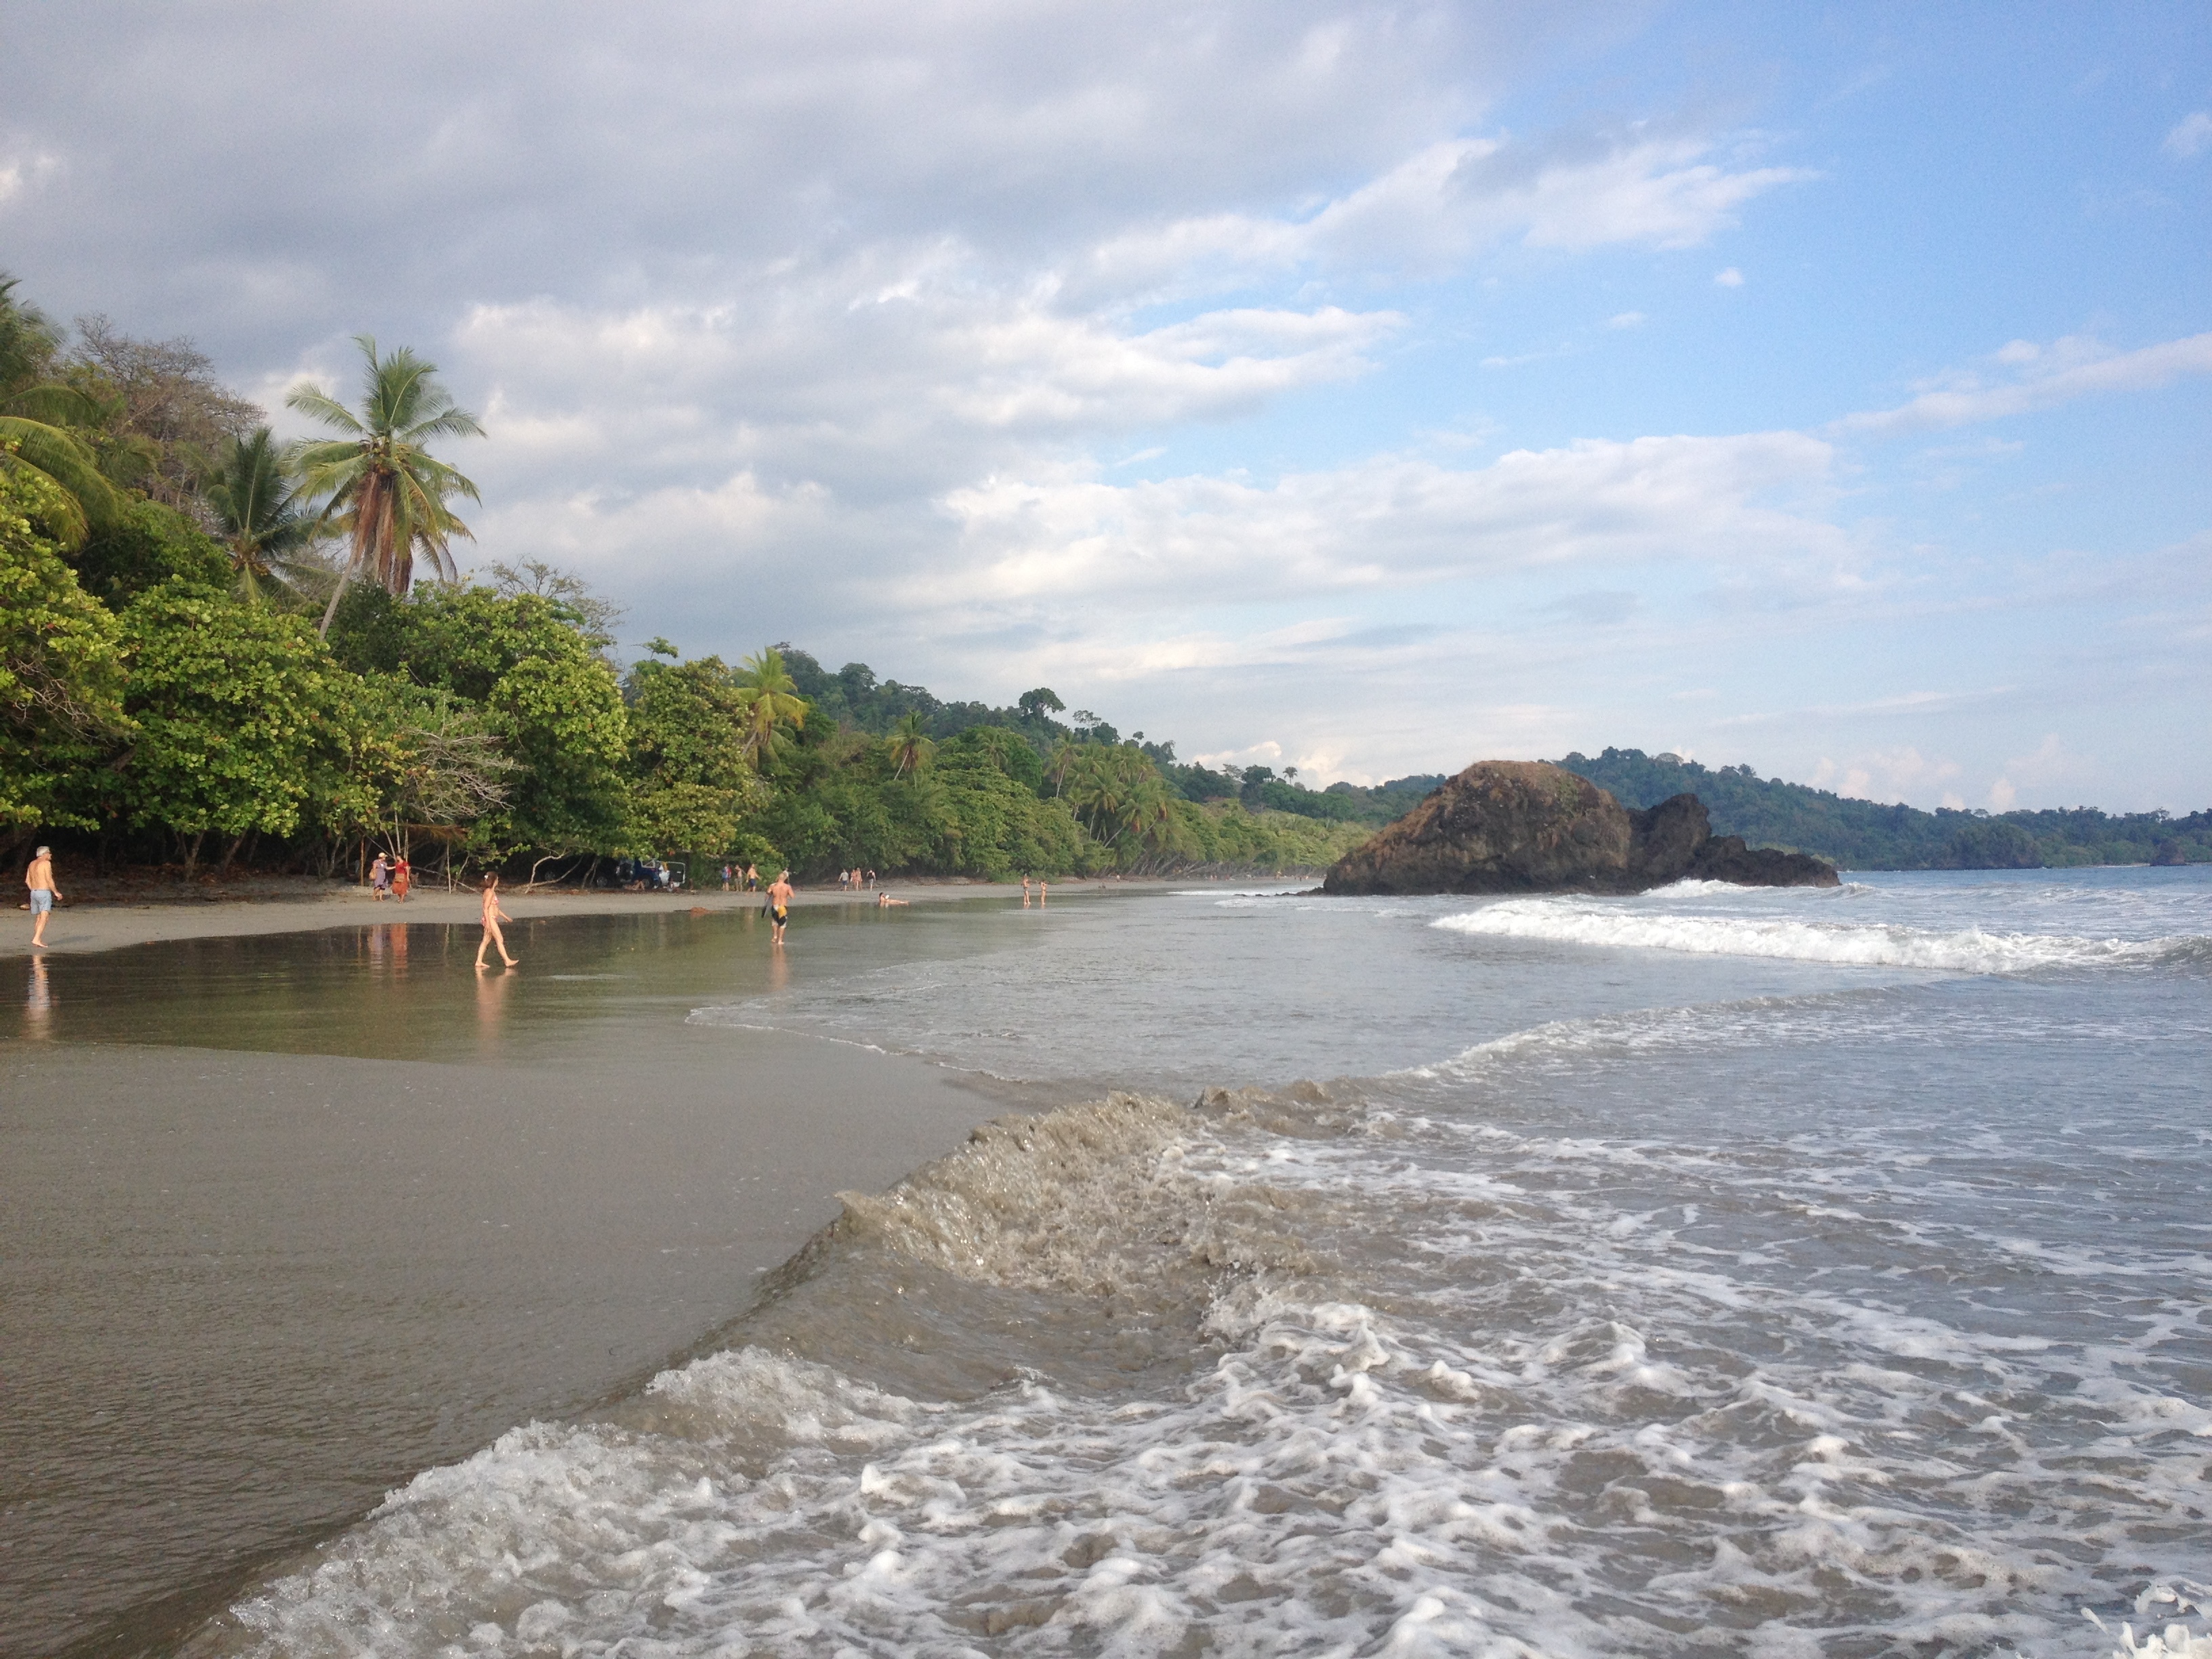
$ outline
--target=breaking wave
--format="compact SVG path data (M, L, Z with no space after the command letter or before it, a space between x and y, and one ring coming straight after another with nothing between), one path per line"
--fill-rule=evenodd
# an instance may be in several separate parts
M2191 1610L2155 1571L2208 1498L2201 1443L2212 1422L2148 1365L2159 1333L2091 1347L2015 1332L1967 1307L1883 1301L1924 1269L1913 1232L1848 1228L1854 1252L1891 1250L1848 1283L1768 1256L1836 1212L1839 1170L1797 1171L1802 1152L1736 1185L1710 1156L1681 1164L1542 1135L1432 1136L1354 1085L1209 1094L1191 1108L1133 1096L995 1123L884 1195L845 1195L843 1213L777 1276L760 1308L594 1421L520 1427L466 1462L420 1475L368 1519L194 1638L195 1655L1243 1654L1883 1650L2085 1651L2079 1609L2140 1618ZM1699 1242L1698 1209L1735 1206L1725 1251ZM1940 1254L1965 1279L1978 1270L1952 1240Z
M1432 927L1465 934L1587 945L1983 974L2015 973L2055 968L2157 965L2212 961L2212 939L2193 935L2142 939L1992 932L1972 927L1944 933L1905 926L1655 913L1582 900L1507 900L1437 920Z

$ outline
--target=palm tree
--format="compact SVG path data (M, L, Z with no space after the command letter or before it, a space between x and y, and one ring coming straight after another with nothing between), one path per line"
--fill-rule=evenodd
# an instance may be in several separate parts
M744 750L758 773L773 756L780 726L803 726L808 704L799 695L779 650L765 647L761 652L744 658L737 678Z
M349 579L371 575L397 598L407 594L417 551L427 557L441 578L453 581L458 575L447 547L452 535L473 536L447 503L453 495L481 501L474 483L429 454L424 445L434 437L483 435L480 424L435 380L436 368L404 347L380 358L373 336L356 337L368 367L360 411L350 410L316 386L302 384L289 393L286 404L346 434L341 438L302 443L291 457L302 498L328 500L315 524L330 525L350 535L351 552L322 622L325 635Z
M12 297L19 279L0 274L0 467L20 468L41 475L58 487L52 510L59 520L50 527L64 547L81 547L91 530L114 523L123 509L123 495L102 473L95 451L70 428L97 421L100 406L82 392L45 379L60 333L37 308Z
M259 428L248 439L233 441L217 476L203 490L228 547L240 596L251 602L260 599L262 584L272 582L282 590L295 590L295 555L313 539L313 520L301 507L287 478L270 429Z
M1071 738L1063 736L1056 741L1047 764L1047 775L1054 782L1055 797L1063 793L1070 770L1075 764L1081 750Z
M909 712L896 723L890 737L890 756L895 763L894 778L901 775L912 767L918 775L933 751L934 744L925 733L923 716L918 712Z

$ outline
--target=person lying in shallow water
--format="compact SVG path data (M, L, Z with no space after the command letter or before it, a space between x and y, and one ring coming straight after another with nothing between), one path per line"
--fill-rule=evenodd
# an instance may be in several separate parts
M887 891L878 890L877 900L877 908L885 908L894 906L905 906L910 902L892 897Z

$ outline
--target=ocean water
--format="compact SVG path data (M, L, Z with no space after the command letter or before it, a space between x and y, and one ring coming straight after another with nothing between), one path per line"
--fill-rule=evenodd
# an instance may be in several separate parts
M978 1077L1025 1107L885 1194L858 1194L744 1315L638 1392L581 1419L534 1423L398 1489L366 1521L271 1578L189 1644L193 1653L329 1655L2212 1654L2212 870L1881 876L1824 892L1684 885L1632 899L1360 900L1212 890L900 913L899 946L688 1012L690 1028L768 1028L901 1054Z

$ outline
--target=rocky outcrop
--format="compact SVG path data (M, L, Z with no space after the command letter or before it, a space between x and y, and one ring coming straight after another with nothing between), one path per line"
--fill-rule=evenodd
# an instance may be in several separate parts
M1805 854L1748 848L1739 836L1713 837L1706 810L1693 794L1681 794L1642 811L1630 811L1591 782L1547 763L1482 762L1449 780L1407 815L1342 859L1328 874L1322 890L1334 894L1498 893L1551 891L1634 892L1689 878L1751 885L1836 885L1834 868Z

